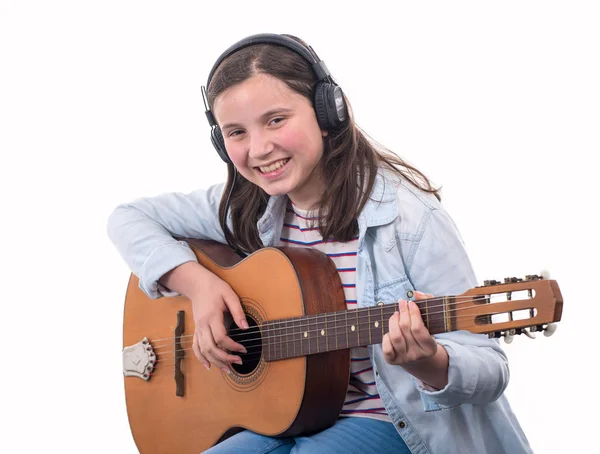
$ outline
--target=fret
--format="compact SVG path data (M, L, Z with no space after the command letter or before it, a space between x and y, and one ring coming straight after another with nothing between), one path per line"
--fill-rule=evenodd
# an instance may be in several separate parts
M447 304L447 297L443 296L443 309L444 327L446 332L450 331L450 327L448 317L449 311L448 313Z
M317 318L314 314L308 317L308 323L306 329L308 335L309 349L309 354L319 353L318 347L318 343L319 339L318 334L318 327Z
M370 307L367 311L367 321L369 329L369 344L370 346L373 342L371 335L371 329L372 331L371 322L371 309Z
M325 314L324 332L325 344L325 351L329 351L329 345L328 341L330 333L328 324L330 316L329 314Z
M320 316L317 314L314 320L315 320L314 337L316 345L316 352L318 353L322 351L321 345L322 343L323 331L320 322Z
M268 354L271 359L275 356L273 351L271 335L272 335L271 330L271 322L270 322L265 325L265 332L266 334L265 339L267 343L268 347Z
M355 346L359 344L358 339L358 327L356 323L358 316L355 309L350 311L348 311L349 315L349 319L347 325L346 331L347 333L348 343L347 347L350 348Z
M281 341L281 321L276 321L275 324L277 328L274 330L273 334L274 338L275 356L276 359L281 359L281 346L282 348Z
M370 343L373 344L381 343L384 335L384 314L383 309L384 307L382 302L379 302L375 307L369 308L370 338Z
M338 312L335 312L334 315L334 331L333 333L335 337L335 350L339 350L338 337L337 320Z
M292 343L293 357L295 357L297 356L296 351L296 328L297 322L294 320L291 321L292 326L292 330L291 339Z
M358 310L355 310L356 318L356 325L357 341L357 345L360 345L360 323Z
M358 310L357 313L359 316L358 328L359 336L359 342L358 346L370 345L371 337L370 313L373 308L364 308Z
M271 345L271 356L274 360L278 359L277 338L277 331L275 325L276 322L272 322L270 323L269 324L269 330L268 334L269 342Z
M310 316L306 318L306 322L304 327L303 325L304 335L304 339L308 345L308 353L310 356Z
M285 325L285 353L286 353L285 357L288 358L290 357L289 350L289 333L288 320L286 320Z
M348 323L348 311L345 311L345 325L344 329L346 337L346 348L349 348L349 336L348 332L349 328Z
M337 333L337 312L333 312L328 314L326 323L326 327L327 333L326 332L327 349L328 351L339 350L338 344Z
M445 299L440 297L441 298L435 298L430 301L434 303L432 307L433 310L428 312L428 316L429 320L428 327L430 334L436 334L446 332L448 331L447 326L446 314L445 303L446 305Z
M429 329L431 325L430 323L428 305L428 299L425 299L424 302L425 306L426 324L427 328Z
M316 334L317 344L317 352L325 352L329 351L328 348L328 340L327 342L328 334L327 322L329 315L330 314L325 313L317 315L317 330Z

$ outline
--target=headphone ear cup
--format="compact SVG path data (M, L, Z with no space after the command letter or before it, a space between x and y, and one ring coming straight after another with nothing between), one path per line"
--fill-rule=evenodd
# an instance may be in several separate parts
M218 154L224 162L229 163L231 162L227 153L222 134L220 129L217 125L211 128L211 141L216 150Z
M329 121L327 113L326 100L326 94L324 88L324 84L320 83L315 86L314 91L314 108L317 120L319 125L322 130L328 131L333 128Z
M328 83L320 83L315 87L314 94L314 103L317 120L322 130L332 130L337 128L343 124L347 118L347 110L342 91L340 87L334 84Z

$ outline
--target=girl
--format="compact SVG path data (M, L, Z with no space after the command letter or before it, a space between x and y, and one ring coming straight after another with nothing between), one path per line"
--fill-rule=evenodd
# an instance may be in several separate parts
M263 34L244 39L222 53L209 75L205 102L214 146L228 167L228 182L188 194L166 194L118 206L108 221L109 236L140 281L140 288L152 298L182 294L191 300L196 329L192 346L196 356L207 368L217 367L227 372L233 363L241 364L244 347L227 336L223 314L228 311L241 329L249 327L238 298L228 284L201 266L187 244L173 237L209 239L229 244L242 255L267 246L314 247L328 254L337 266L344 287L348 309L399 300L398 310L389 320L389 330L381 345L352 349L351 378L343 410L335 425L314 435L272 439L246 430L214 446L209 452L284 453L385 452L440 453L523 453L532 451L503 393L509 381L507 358L496 340L462 331L430 336L412 299L435 295L459 294L478 284L458 231L441 204L439 194L422 173L369 140L353 121L347 100L313 50L298 39L287 35Z

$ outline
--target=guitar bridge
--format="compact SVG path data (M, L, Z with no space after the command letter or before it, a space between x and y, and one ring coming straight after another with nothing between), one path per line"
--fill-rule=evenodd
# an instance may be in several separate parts
M125 347L122 352L123 358L123 372L124 376L134 376L148 381L150 379L156 363L156 354L155 354L152 346L146 337L143 340L131 346Z

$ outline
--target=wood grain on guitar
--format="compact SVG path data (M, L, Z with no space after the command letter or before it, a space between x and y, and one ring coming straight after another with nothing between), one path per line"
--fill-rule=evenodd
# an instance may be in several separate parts
M183 297L152 300L139 289L137 277L131 274L124 309L123 356L127 410L134 439L141 454L177 453L196 454L244 428L270 436L285 436L316 432L332 425L342 409L349 380L350 348L380 343L387 330L388 319L397 308L396 302L346 311L344 292L335 266L326 255L315 250L299 248L264 248L242 260L226 246L197 240L186 240L192 247L200 263L227 282L241 299L250 327L247 331L231 325L227 333L246 348L248 353L240 355L244 365L232 365L232 374L226 374L214 368L208 372L195 357L191 348L194 330L190 302ZM523 279L507 278L505 282L487 281L484 286L473 288L461 295L443 296L418 301L423 319L432 334L460 330L510 338L516 334L550 330L561 317L563 300L556 281L533 275Z

